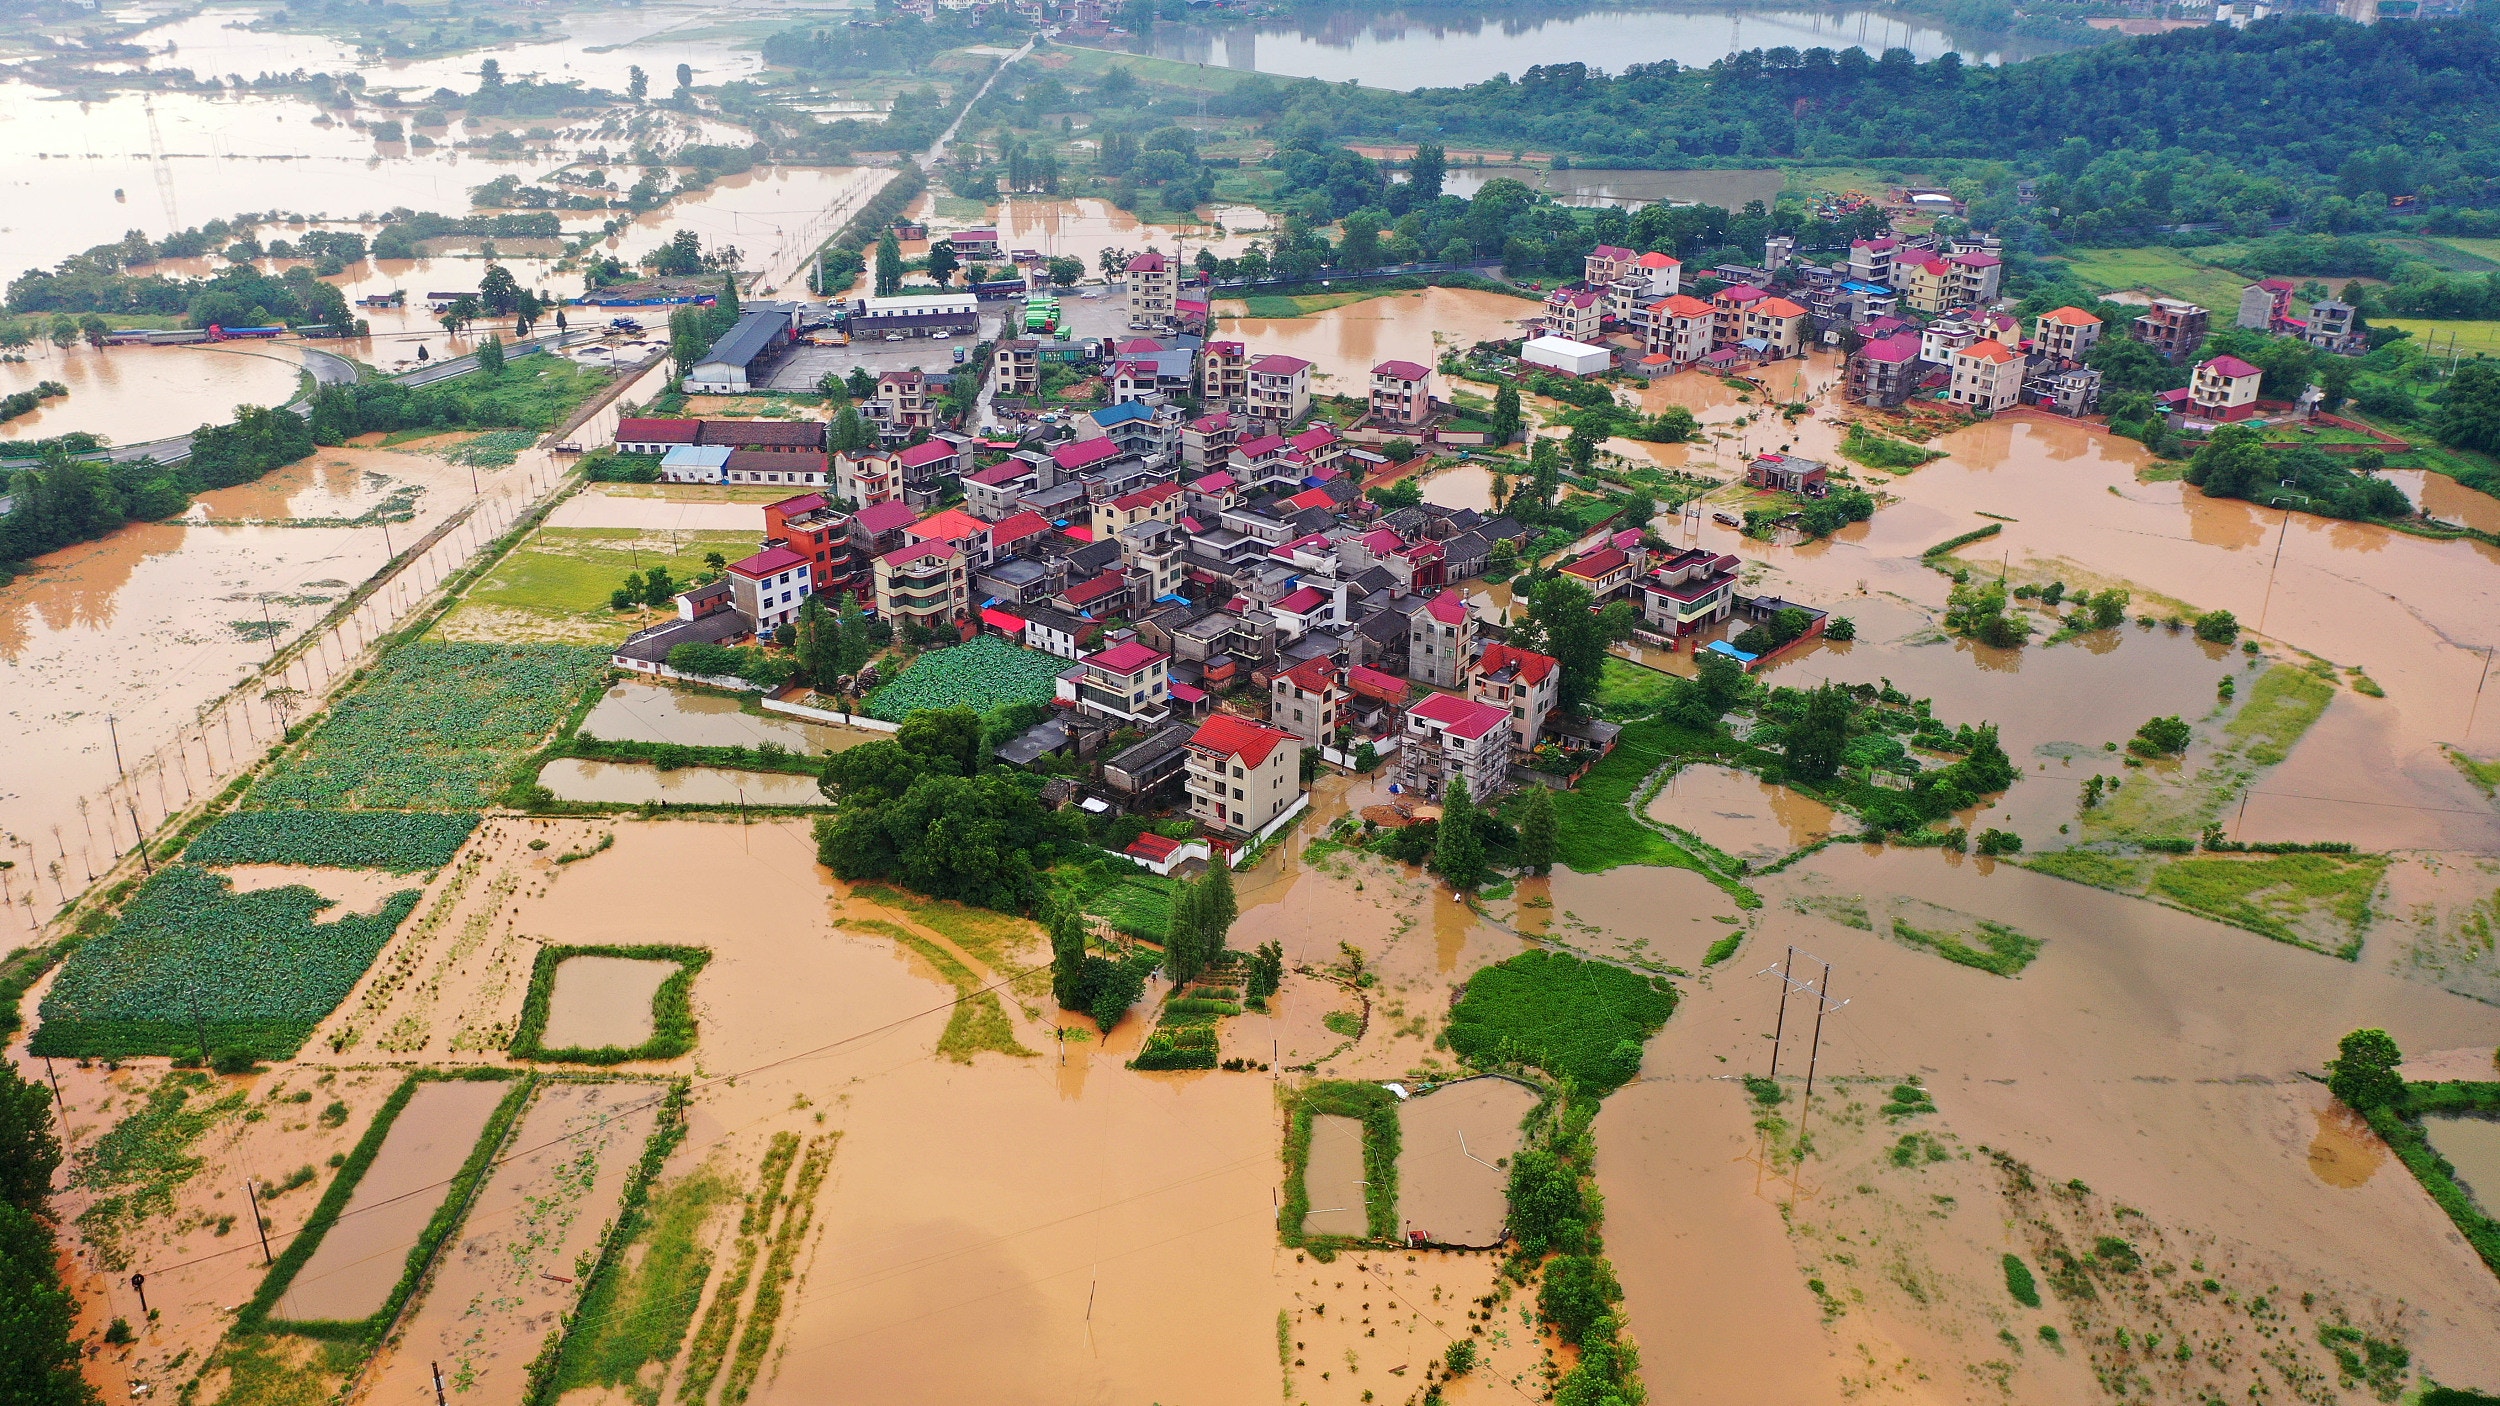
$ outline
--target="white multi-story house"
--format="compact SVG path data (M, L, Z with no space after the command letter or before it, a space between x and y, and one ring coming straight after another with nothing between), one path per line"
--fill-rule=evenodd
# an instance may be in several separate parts
M1174 321L1178 282L1178 265L1156 250L1150 248L1130 259L1125 268L1130 319L1150 330L1169 326Z
M1398 775L1405 788L1432 801L1445 796L1451 781L1463 778L1472 797L1480 801L1497 794L1506 784L1513 737L1511 712L1504 708L1449 693L1434 693L1407 711L1398 757Z
M1303 746L1324 746L1337 726L1345 694L1335 662L1326 655L1313 657L1275 676L1271 685L1270 723L1293 734Z
M1679 294L1652 304L1648 311L1647 352L1667 356L1671 362L1680 365L1701 360L1713 350L1717 313L1712 305L1694 297Z
M1957 406L1984 417L2019 404L2025 364L2020 354L1992 338L1982 338L1956 350L1953 355L1949 400Z
M1457 591L1443 591L1409 607L1408 677L1436 688L1463 689L1466 673L1473 656L1473 615Z
M1246 368L1245 415L1274 433L1299 422L1309 412L1311 363L1296 357L1272 354L1254 358Z
M1516 748L1525 751L1535 748L1546 722L1559 703L1560 664L1554 657L1500 643L1488 644L1469 673L1468 692L1471 699L1502 708L1509 714Z
M757 634L765 634L795 618L812 589L812 572L808 558L786 547L775 547L731 564L726 570L736 610L753 622Z
M1229 714L1216 712L1201 725L1188 744L1185 781L1192 819L1219 833L1237 838L1255 834L1290 809L1300 797L1299 767L1300 749L1293 734Z

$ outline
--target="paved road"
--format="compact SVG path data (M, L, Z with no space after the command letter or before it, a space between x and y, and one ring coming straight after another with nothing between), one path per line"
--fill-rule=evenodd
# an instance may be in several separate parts
M974 107L1009 67L1029 56L1036 42L1047 32L1033 35L1017 50L1002 60L982 86L964 106L958 116L927 150L915 159L923 171L933 170L944 157L945 151Z

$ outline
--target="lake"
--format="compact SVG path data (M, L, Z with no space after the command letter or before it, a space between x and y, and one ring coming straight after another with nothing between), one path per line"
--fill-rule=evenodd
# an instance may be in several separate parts
M1128 37L1126 48L1162 58L1271 74L1397 88L1462 86L1505 74L1516 77L1532 66L1582 62L1617 73L1630 65L1670 61L1704 67L1732 52L1756 48L1907 48L1922 61L1959 51L1967 60L1992 64L2023 59L2071 46L1965 31L1867 8L1740 10L1682 7L1659 7L1456 17L1344 10L1294 20L1225 27L1157 23L1150 35Z

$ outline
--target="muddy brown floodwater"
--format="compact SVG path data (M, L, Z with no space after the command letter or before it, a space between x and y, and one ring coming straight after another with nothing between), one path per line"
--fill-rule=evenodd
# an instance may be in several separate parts
M377 1155L315 1251L292 1279L275 1315L293 1321L354 1320L370 1316L383 1306L404 1270L409 1251L443 1199L445 1187L467 1159L493 1111L512 1086L502 1081L453 1080L421 1082L392 1124Z
M40 380L66 384L68 396L44 400L37 410L0 424L0 452L10 452L7 441L40 439L78 431L100 434L113 443L134 444L189 432L205 424L227 422L238 404L274 406L294 399L302 369L299 346L275 342L211 346L30 348L26 362L0 364L0 396L33 389Z
M1295 318L1218 317L1221 335L1240 338L1263 353L1289 354L1315 364L1314 393L1367 394L1370 369L1383 360L1406 359L1437 366L1443 349L1519 336L1517 322L1538 312L1538 305L1518 297L1470 290L1431 288L1416 292L1385 295Z
M2466 1186L2479 1204L2487 1207L2500 1202L2500 1120L2468 1117L2425 1118L2424 1130L2433 1148L2456 1169L2457 1179Z
M1487 1077L1462 1081L1405 1101L1399 1108L1398 1203L1402 1229L1434 1244L1487 1248L1501 1243L1507 1229L1507 1161L1524 1143L1523 1122L1540 1100L1535 1090L1505 1079Z
M1725 767L1698 765L1681 768L1671 776L1647 808L1650 818L1688 830L1727 854L1759 865L1832 834L1836 817L1830 806L1786 787L1767 782L1751 773Z
M654 802L701 805L818 806L828 803L813 778L801 775L706 767L661 770L650 765L559 759L544 767L538 781L561 800L635 804Z
M557 965L542 1042L549 1049L596 1049L609 1046L632 1048L648 1042L654 1029L653 1000L661 985L681 968L674 962L600 956L575 956Z
M1364 1174L1364 1129L1361 1121L1348 1116L1323 1114L1312 1117L1305 1180L1309 1208L1301 1225L1304 1234L1361 1236L1367 1233L1368 1219L1366 1204L1367 1184Z
M584 721L581 731L603 739L703 746L758 747L771 743L802 755L836 751L889 734L745 710L743 698L627 678L609 689Z

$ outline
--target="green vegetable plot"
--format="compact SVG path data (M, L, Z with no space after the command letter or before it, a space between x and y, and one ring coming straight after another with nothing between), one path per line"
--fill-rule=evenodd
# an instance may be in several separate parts
M85 943L71 956L41 1007L34 1053L66 1056L197 1055L204 1036L209 1051L243 1050L263 1058L289 1058L358 980L420 897L416 888L393 894L375 913L315 921L333 903L301 885L237 894L225 878L187 863L165 867L137 894L113 929Z
M338 703L301 751L289 757L253 791L246 804L256 809L474 809L490 799L514 762L543 744L607 662L608 651L576 646L418 642L388 653L370 676Z
M479 822L476 812L433 813L305 811L251 811L222 815L187 847L184 857L191 863L213 866L269 864L381 869L403 874L438 868L450 862Z
M1644 1041L1666 1022L1676 1003L1676 991L1665 980L1552 951L1529 951L1475 974L1452 1014L1446 1036L1451 1047L1470 1060L1488 1062L1516 1058L1579 1081L1583 1088L1602 1095L1638 1075Z
M1021 702L1046 703L1054 696L1058 675L1070 666L1066 659L1013 645L994 635L985 635L968 644L925 653L899 678L871 693L865 710L875 718L899 722L915 712L962 706L986 713L1002 705Z

